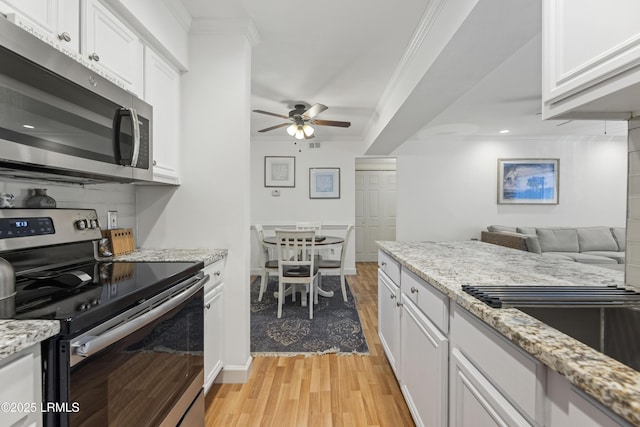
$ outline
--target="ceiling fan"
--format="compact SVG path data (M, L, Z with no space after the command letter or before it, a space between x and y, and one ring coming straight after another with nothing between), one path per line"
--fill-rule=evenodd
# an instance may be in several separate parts
M328 108L322 104L316 104L308 108L303 104L296 104L293 110L289 111L288 116L260 110L253 110L253 112L274 116L289 120L289 122L283 123L260 130L257 132L266 132L283 127L287 126L287 132L298 140L315 138L314 128L310 125L343 127L346 128L350 126L351 122L314 119L316 116Z

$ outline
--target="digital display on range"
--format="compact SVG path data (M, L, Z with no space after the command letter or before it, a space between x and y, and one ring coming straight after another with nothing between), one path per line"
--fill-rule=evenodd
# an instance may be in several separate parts
M52 219L48 217L35 217L31 218L0 218L0 239L32 236L52 234L55 234L55 231Z

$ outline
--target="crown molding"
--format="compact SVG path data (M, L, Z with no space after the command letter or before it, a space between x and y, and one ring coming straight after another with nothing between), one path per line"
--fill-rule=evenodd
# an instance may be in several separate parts
M172 15L183 29L188 33L192 20L192 18L188 11L180 0L161 0L165 5Z
M403 77L411 66L417 54L422 47L426 38L445 4L447 0L436 0L429 3L405 50L385 88L378 102L376 111L381 111L382 107L386 104L390 96L396 89ZM375 124L375 120L370 120L365 130L366 136Z
M235 19L211 19L195 18L191 21L190 34L205 35L244 35L252 46L260 43L261 39L258 31L252 19L239 18Z

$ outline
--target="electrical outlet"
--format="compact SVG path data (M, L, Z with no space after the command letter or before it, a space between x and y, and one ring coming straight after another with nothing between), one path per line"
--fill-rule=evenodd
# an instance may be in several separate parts
M117 215L117 211L108 211L107 214L107 228L110 229L116 229L118 225L117 220L118 220Z

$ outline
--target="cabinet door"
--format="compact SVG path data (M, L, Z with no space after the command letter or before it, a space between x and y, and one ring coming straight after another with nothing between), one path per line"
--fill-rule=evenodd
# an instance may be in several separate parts
M75 55L79 52L80 40L80 6L78 0L5 0L0 2L1 12L7 14L9 19L21 27L26 29L37 37L44 38L59 49Z
M31 427L42 426L42 415L40 408L42 397L42 385L41 366L40 343L20 351L0 361L0 385L0 402L27 406L27 410L19 410L15 408L3 411L0 416L0 426L27 426Z
M153 163L154 181L175 184L179 184L179 176L178 172L180 156L179 146L180 106L180 75L173 67L148 47L145 51L145 77L144 81L145 93L145 99L153 108Z
M435 325L426 318L412 301L403 297L401 321L401 346L400 353L402 374L400 383L403 394L417 426L447 426L448 357L448 340L438 329Z
M204 347L204 355L205 393L209 390L215 379L221 370L223 365L222 359L223 345L223 284L219 284L217 287L205 295L204 334L205 334Z
M640 2L633 0L604 1L600 0L543 0L543 118L572 118L629 120L631 112L640 110L640 101L637 95L640 90L640 29L637 18L640 14Z
M400 309L398 305L400 298L400 290L380 269L378 272L378 333L389 362L397 377L399 377L399 364L398 356L400 348Z
M449 409L450 427L488 427L499 426L506 427L527 426L531 425L474 366L458 349L454 348L451 352L451 375Z
M97 0L87 0L82 3L83 9L81 48L83 59L96 68L105 72L107 77L139 96L142 96L143 86L143 45L137 36L130 30L119 19Z

